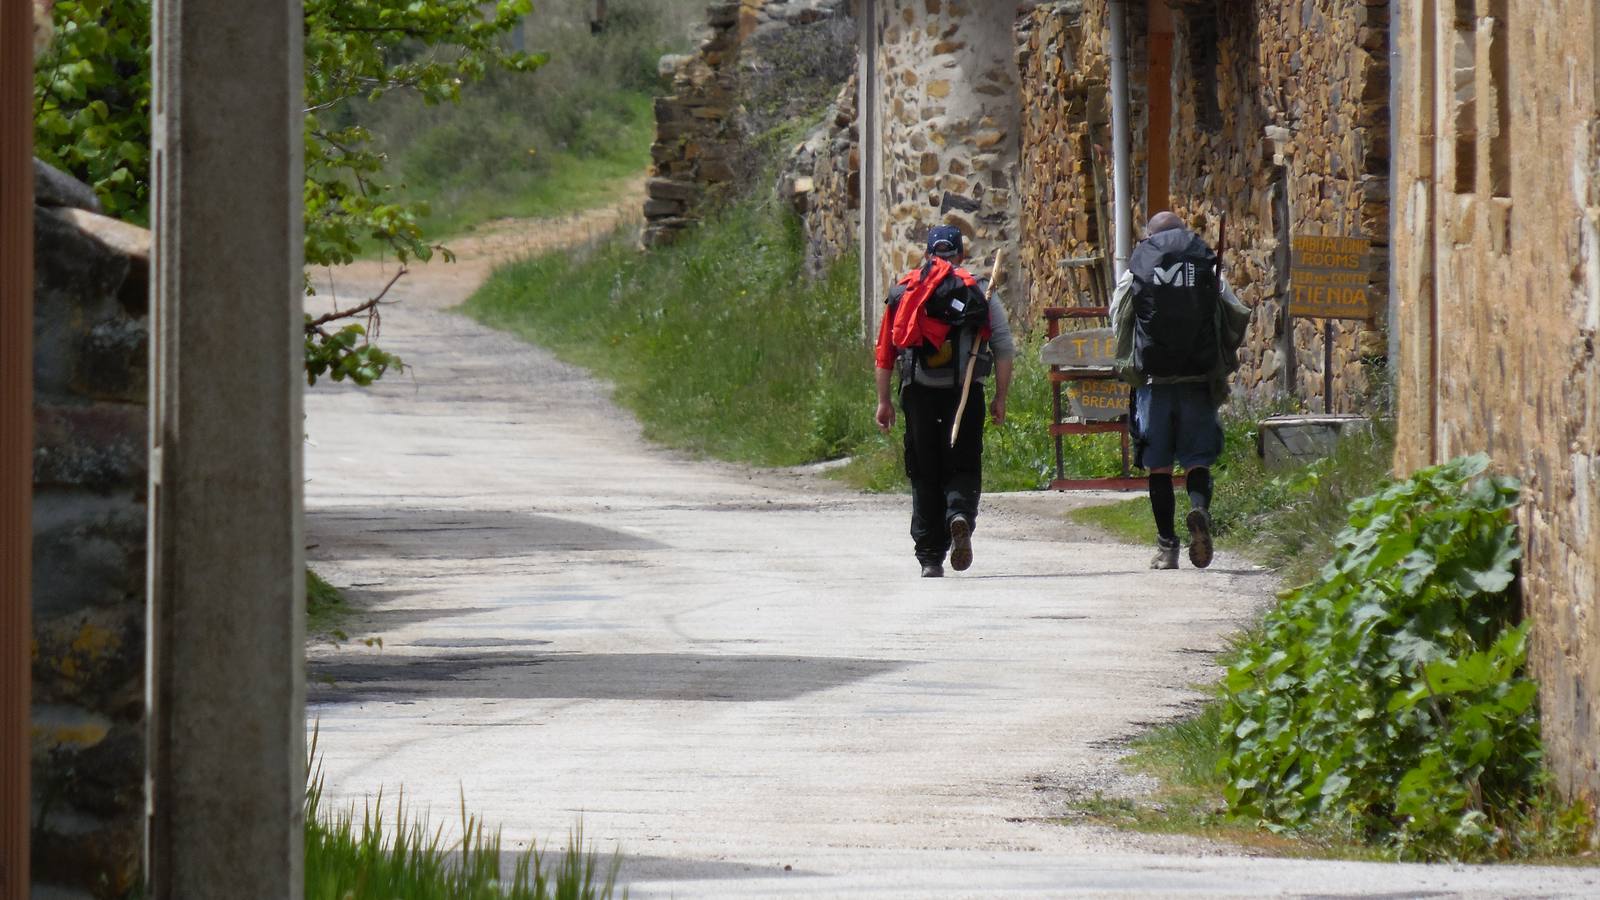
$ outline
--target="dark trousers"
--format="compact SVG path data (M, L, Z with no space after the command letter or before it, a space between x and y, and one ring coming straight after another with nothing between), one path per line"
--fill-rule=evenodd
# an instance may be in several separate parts
M900 396L905 425L905 469L912 488L912 515L910 532L914 542L916 558L923 563L941 563L950 547L948 520L959 514L975 524L981 489L982 438L986 406L982 385L973 384L955 448L949 446L950 429L960 397L960 388L933 388L912 384L902 386Z

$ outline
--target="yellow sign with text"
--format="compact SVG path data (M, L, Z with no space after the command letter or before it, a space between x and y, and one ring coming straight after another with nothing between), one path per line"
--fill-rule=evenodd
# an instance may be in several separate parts
M1129 408L1129 386L1124 382L1108 379L1087 379L1072 382L1068 393L1072 415L1085 422L1114 421L1126 415Z
M1116 348L1116 338L1113 329L1107 327L1067 332L1052 339L1041 349L1041 361L1048 365L1058 366L1067 369L1085 369L1108 368L1113 365Z
M1368 238L1297 235L1291 239L1290 314L1297 317L1355 319L1369 320L1373 314L1370 250L1370 242Z

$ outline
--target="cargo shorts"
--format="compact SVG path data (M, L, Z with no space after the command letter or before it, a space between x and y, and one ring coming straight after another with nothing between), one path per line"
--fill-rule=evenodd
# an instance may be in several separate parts
M1213 465L1220 456L1223 446L1223 432L1216 408L1211 401L1209 386L1204 381L1141 386L1135 390L1133 436L1139 450L1138 457L1143 468L1150 469L1170 468L1176 463L1186 470Z

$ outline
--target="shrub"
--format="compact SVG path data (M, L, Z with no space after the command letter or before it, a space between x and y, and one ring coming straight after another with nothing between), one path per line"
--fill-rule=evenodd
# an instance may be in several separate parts
M1516 579L1521 550L1511 513L1520 492L1514 479L1484 475L1488 460L1478 455L1427 469L1349 505L1349 525L1337 536L1335 553L1316 581L1285 596L1227 672L1222 720L1226 801L1233 816L1256 818L1277 829L1329 823L1413 858L1519 855L1516 823L1540 805L1543 789L1535 684L1527 677L1527 625L1520 622Z
M512 41L549 59L533 77L517 72L490 71L455 104L429 104L420 97L396 94L354 109L355 120L370 130L386 155L397 196L427 206L418 224L432 238L445 238L490 219L506 216L550 216L610 202L648 167L654 129L653 96L668 90L655 71L661 54L691 48L706 6L693 0L611 0L606 29L591 35L587 21L591 0L539 0Z

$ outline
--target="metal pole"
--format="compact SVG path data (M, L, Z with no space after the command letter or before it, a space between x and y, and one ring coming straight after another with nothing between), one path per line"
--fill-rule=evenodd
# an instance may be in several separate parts
M30 746L30 665L32 441L33 185L32 162L32 5L26 0L0 0L0 898L23 898L29 894Z
M1127 73L1126 9L1124 0L1112 0L1109 4L1109 30L1112 106L1115 252L1114 256L1115 276L1119 279L1125 270L1132 246L1131 174L1129 110L1130 100Z
M1333 340L1333 329L1336 319L1325 319L1324 330L1324 414L1333 414Z
M877 0L859 0L857 12L858 72L858 93L857 106L858 140L859 244L861 328L862 340L869 342L874 339L878 303L877 276L878 225L877 218L880 114L877 103L879 88L877 73L878 53Z

